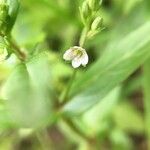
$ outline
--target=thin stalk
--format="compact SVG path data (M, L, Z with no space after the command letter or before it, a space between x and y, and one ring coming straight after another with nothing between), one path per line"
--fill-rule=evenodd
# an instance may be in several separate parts
M147 142L148 150L150 150L150 58L149 60L145 62L144 66L143 77L143 84L144 92L143 90L144 94L144 103L145 109L144 107L145 111L145 133L147 138Z
M63 103L64 104L68 101L69 93L71 89L72 85L77 73L77 69L74 69L73 73L71 77L70 81L66 90L66 93L64 94ZM81 37L80 35L79 46L82 47L83 47L85 43L87 38L88 28L89 27L85 27L82 32Z
M73 82L76 76L77 70L75 68L71 77L70 82L68 85L67 90L66 88L66 93L65 94L63 103L66 103L68 100L69 93L71 89Z
M21 61L25 61L26 59L26 54L23 52L22 51L20 48L14 41L11 37L10 35L7 39L8 42L13 49L13 50L16 55ZM0 36L5 37L6 37L4 34L0 33Z
M72 131L76 133L77 135L86 141L91 141L91 139L82 132L79 130L79 129L74 123L71 119L64 117L63 120L69 127Z
M85 45L87 39L87 35L89 30L89 27L84 27L84 28L81 35L79 42L79 46L82 47Z
M87 143L87 150L96 150L100 149L95 147L97 147L97 142L98 142L95 137L90 137L88 136L79 129L71 119L67 118L63 118L63 120L71 130L75 133Z
M22 61L25 61L26 59L26 54L23 52L22 51L18 45L13 41L15 40L10 39L8 40L10 44L13 48L14 52L18 58Z

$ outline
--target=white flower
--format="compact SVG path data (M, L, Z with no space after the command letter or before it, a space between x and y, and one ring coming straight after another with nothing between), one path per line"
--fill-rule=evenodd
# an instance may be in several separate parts
M85 66L87 65L88 61L88 56L86 50L81 47L77 46L73 46L75 47L72 47L65 52L63 56L63 59L67 61L72 61L72 66L75 68L79 67L80 65Z
M0 50L0 62L4 61L7 57L8 55L7 49L5 47L4 50Z

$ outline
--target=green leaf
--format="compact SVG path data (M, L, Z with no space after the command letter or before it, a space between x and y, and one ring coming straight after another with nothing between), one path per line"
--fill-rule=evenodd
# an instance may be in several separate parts
M126 131L130 133L134 133L139 134L143 133L144 129L144 118L143 118L141 113L140 113L136 107L131 104L127 102L123 102L125 103L122 103L115 108L113 114L114 121L119 129Z
M47 55L42 53L35 57L25 64L23 63L17 66L8 79L5 85L3 90L5 97L7 100L6 106L7 106L9 113L10 111L10 116L14 122L18 125L25 127L35 127L43 125L46 125L47 122L53 118L52 105L52 98L51 89L52 85L51 78L51 72L49 66Z
M8 27L8 31L6 32L10 32L16 20L19 8L19 1L17 0L7 0L7 2L9 6L9 14Z
M127 14L137 5L139 4L140 6L143 0L129 0L127 4L125 1L124 6L124 13Z
M77 124L79 125L86 134L94 136L105 130L106 122L111 115L114 109L118 103L119 99L120 91L120 87L118 87L113 90L102 100L96 105L86 112L81 116L81 119L79 118L76 119ZM108 125L107 125L108 127L110 126Z
M138 29L134 31L125 37L124 39L117 42L116 45L105 51L99 60L80 77L77 80L73 85L70 94L71 100L64 108L64 112L81 113L83 112L94 105L102 99L115 87L121 83L143 63L149 56L150 58L150 33L149 35L150 29L150 22L148 22Z
M14 126L13 122L10 117L8 112L5 108L4 106L0 105L0 128L1 130L4 129L10 128Z
M125 150L129 149L127 150L132 150L133 148L132 140L130 138L126 133L121 130L120 130L116 128L116 129L113 130L110 135L110 140L113 148L111 149L114 150Z

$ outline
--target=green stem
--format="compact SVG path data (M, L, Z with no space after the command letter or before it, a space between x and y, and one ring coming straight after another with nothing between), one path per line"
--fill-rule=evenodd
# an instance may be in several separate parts
M84 140L89 142L90 141L92 140L82 132L79 130L79 129L74 123L71 119L67 118L64 117L63 120L69 127L72 131L76 133L79 137L83 138Z
M85 141L86 141L87 145L87 150L97 150L100 148L96 148L97 146L97 141L95 137L90 137L88 136L79 129L71 119L67 118L64 117L63 120L71 130L75 133L81 138Z
M83 47L87 39L87 34L89 30L89 28L87 27L85 27L82 32L79 42L79 46L82 47Z
M68 101L69 93L71 89L72 85L76 75L77 71L75 68L71 77L70 82L66 90L66 92L64 98L63 103L66 103Z
M23 52L22 51L18 45L13 41L15 40L10 39L8 40L10 44L13 48L14 52L18 58L22 61L25 61L26 59L26 54Z
M68 101L69 93L71 89L73 82L76 76L77 71L78 70L74 69L72 76L70 80L70 82L66 90L66 92L63 99L63 104L64 104ZM86 41L88 30L90 28L86 27L85 27L82 32L79 42L79 46L82 47L83 47Z
M149 60L145 62L144 67L143 81L144 93L144 98L145 114L145 133L147 137L147 140L148 150L150 150L150 58Z
M11 36L8 37L1 33L0 32L0 37L1 35L4 39L6 37L8 42L13 49L13 50L16 55L21 61L25 61L26 59L26 54L23 52L22 52L20 48L14 41L11 37Z

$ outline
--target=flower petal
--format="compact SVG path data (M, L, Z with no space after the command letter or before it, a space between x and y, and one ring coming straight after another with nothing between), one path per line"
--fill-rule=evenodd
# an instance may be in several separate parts
M85 51L82 57L81 56L82 61L82 65L85 66L87 65L89 59L87 53Z
M82 61L81 57L77 57L72 60L72 64L73 68L77 68L81 65Z
M73 59L74 58L73 51L74 50L70 49L66 51L63 56L63 59L68 61Z

